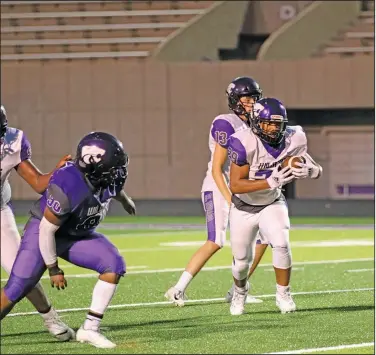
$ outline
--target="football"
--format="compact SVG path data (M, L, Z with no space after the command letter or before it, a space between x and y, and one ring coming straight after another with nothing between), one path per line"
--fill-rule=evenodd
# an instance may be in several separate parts
M295 168L299 168L299 166L295 164L298 162L303 163L305 162L305 159L303 157L295 156L289 156L285 158L281 164L281 167L284 168L287 166L291 167L290 168L294 167Z

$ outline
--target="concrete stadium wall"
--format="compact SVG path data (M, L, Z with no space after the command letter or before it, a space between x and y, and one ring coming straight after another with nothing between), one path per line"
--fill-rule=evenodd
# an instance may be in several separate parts
M52 170L60 157L67 153L74 154L77 143L82 136L93 130L103 130L116 135L122 140L130 157L129 178L126 184L126 191L136 199L198 199L209 156L208 137L211 122L216 115L228 112L227 101L224 92L230 81L240 75L253 75L262 85L265 95L278 97L290 108L369 108L374 106L374 56L356 58L340 59L309 59L297 61L242 61L211 63L130 63L122 60L26 62L1 62L1 99L7 110L9 118L9 125L23 129L31 142L33 153L33 160L43 172ZM12 174L13 199L34 199L37 195L16 174ZM331 195L320 196L327 199Z

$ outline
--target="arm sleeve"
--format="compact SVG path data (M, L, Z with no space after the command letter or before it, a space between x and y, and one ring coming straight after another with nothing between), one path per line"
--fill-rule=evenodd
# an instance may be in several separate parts
M44 217L43 217L39 226L39 248L43 259L46 265L50 265L56 263L57 259L56 247L55 234L59 227L51 223Z

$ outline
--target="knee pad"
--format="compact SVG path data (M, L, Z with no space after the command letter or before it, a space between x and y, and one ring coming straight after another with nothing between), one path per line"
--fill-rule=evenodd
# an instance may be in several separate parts
M18 277L13 274L11 274L11 276L8 281L4 288L4 291L7 297L11 302L15 303L19 301L31 291L36 284L37 284L38 280L33 278L26 278L28 279Z
M102 262L102 265L106 265L106 267L105 268L101 268L97 271L101 274L108 273L114 273L118 275L122 276L125 274L126 270L126 266L124 258L119 254L117 253L112 255L110 255L112 256Z
M288 244L284 246L273 246L272 249L272 253L273 265L275 268L282 269L287 269L291 267L292 265L292 256L291 249L289 244Z
M238 280L242 280L246 278L247 278L248 272L250 267L250 263L246 260L245 259L241 260L236 260L234 257L232 267L232 273L234 278Z

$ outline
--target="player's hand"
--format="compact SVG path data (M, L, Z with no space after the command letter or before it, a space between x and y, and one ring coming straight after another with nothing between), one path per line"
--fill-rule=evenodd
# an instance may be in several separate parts
M131 215L135 215L136 213L136 207L134 201L129 197L127 197L127 199L125 203L123 205L124 209Z
M317 178L320 172L320 168L313 164L307 164L298 162L295 164L299 166L299 168L291 168L292 174L298 179L303 179L308 177L313 178Z
M72 156L69 154L67 155L66 155L60 160L56 166L56 169L58 169L64 165L67 161L71 161L72 160Z
M270 177L266 179L271 189L279 188L295 179L295 175L292 175L291 168L287 166L279 171L278 172L278 167L275 168L272 173Z
M52 287L56 287L59 291L60 289L60 288L64 290L67 286L67 282L64 276L64 271L57 266L55 266L50 268L48 269L49 273L51 285Z

